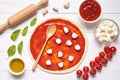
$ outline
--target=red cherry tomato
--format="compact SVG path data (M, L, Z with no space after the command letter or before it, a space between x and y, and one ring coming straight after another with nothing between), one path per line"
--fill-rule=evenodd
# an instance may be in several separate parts
M112 46L110 49L110 51L114 54L117 50L115 46Z
M105 54L102 50L100 53L99 51L99 56L102 58L106 57L105 56Z
M103 64L107 64L108 62L109 61L105 58L103 58L101 62Z
M83 69L83 70L85 73L89 72L89 67L88 66L84 66Z
M97 64L96 67L97 70L101 70L102 69L102 65L101 64Z
M110 51L110 47L109 46L105 46L104 48L104 52L108 53Z
M114 56L113 55L112 52L110 52L106 54L107 58L110 59Z
M89 65L91 66L89 67L95 67L96 66L96 62L94 61L90 61Z
M81 77L85 80L88 80L89 77L88 74L85 74Z
M96 58L95 56L95 61L96 63L100 63L101 61L101 57L97 56Z
M77 76L82 76L82 70L77 70L76 73Z
M91 68L90 73L91 74L96 74L96 69L95 68Z

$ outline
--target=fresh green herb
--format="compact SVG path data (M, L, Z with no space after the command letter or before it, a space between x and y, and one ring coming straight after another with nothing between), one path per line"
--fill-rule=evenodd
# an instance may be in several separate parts
M26 35L28 31L28 26L26 26L22 31L22 36L26 36Z
M13 45L9 47L7 53L8 53L8 57L9 57L13 56L16 52L16 47L17 46Z
M22 54L23 42L22 40L18 45L18 53L21 55Z
M12 32L11 36L11 40L15 41L20 33L20 29L17 29L19 30L14 30L16 31Z
M36 18L32 19L32 21L30 23L31 28L32 27L36 24L37 20L37 18Z

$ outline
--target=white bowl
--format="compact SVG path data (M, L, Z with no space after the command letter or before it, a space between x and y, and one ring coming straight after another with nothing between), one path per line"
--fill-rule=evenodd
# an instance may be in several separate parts
M109 44L116 40L118 38L119 34L120 33L118 24L114 21L110 19L103 19L98 22L94 31L94 34L97 41L104 44ZM100 30L97 30L99 28L100 29L100 27L103 27L103 30L105 27L105 31L106 29L107 31L109 27L106 28L106 26L108 26L110 25L107 25L107 22L106 25L104 24L105 26L102 25L102 24L106 22L106 21L109 22L114 23L114 26L113 27L117 29L116 30L118 34L110 38L112 39L109 41L107 41L103 40L105 41L100 41L96 33L98 32L99 33L98 31ZM108 34L109 33L105 33L105 36L107 36ZM113 34L115 33L111 33L111 35ZM114 30L112 28L110 29ZM102 36L98 36L101 37L102 37ZM104 36L103 36L103 37L104 37Z
M12 57L9 61L9 63L8 68L10 73L14 75L20 75L24 73L25 69L25 65L24 60L20 57L16 56L18 57ZM11 69L10 65L11 67L11 62L14 60L20 60L23 64L24 67L23 68L20 72L15 72ZM21 66L17 66L15 67L19 67Z
M94 20L90 20L90 21L85 19L81 16L80 9L81 5L87 0L83 1L80 5L79 10L79 15L82 21L83 21L87 23L94 23L98 21L98 19L99 21L102 16L102 8L98 1L95 0L95 2L97 2L100 7L101 11L99 17L98 17Z

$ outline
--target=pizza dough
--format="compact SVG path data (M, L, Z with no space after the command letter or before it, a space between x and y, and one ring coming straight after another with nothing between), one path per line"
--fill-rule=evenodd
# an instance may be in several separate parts
M70 21L66 19L58 18L53 18L45 21L39 25L37 27L33 33L30 39L30 55L31 55L33 60L35 61L42 47L44 42L45 42L46 36L45 32L46 32L48 26L55 23L57 30L55 34L52 38L50 38L42 54L38 64L40 69L41 69L48 72L53 73L67 73L72 71L76 69L80 64L84 57L87 50L87 40L85 34L81 28L81 26L79 25L74 24L73 21Z

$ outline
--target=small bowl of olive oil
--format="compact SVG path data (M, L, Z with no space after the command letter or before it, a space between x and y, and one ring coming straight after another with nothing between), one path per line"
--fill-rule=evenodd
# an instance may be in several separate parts
M9 62L9 69L10 73L12 73L14 75L22 75L20 74L24 73L25 69L25 64L22 58L16 57L14 58L12 58Z

